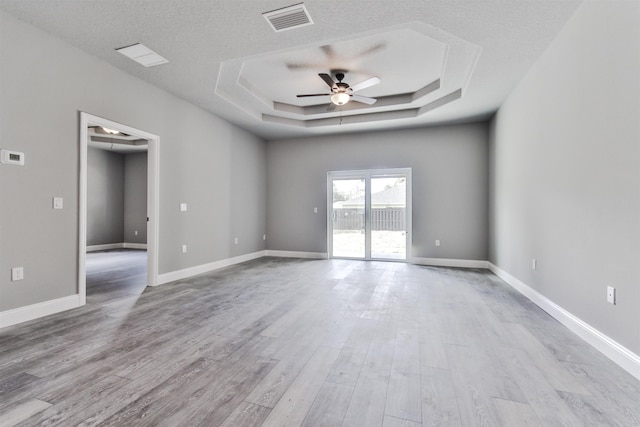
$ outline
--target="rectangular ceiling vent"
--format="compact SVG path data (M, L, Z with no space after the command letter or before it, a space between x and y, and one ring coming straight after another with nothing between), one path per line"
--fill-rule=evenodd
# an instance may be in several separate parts
M278 32L301 27L313 24L313 21L303 3L290 6L263 13L263 15L275 32Z
M137 43L132 45L115 49L118 52L146 67L151 67L163 64L170 62L169 61L142 44Z

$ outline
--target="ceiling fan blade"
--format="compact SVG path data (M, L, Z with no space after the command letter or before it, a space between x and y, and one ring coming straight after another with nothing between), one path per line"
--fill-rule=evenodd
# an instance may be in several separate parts
M364 96L355 94L352 95L352 100L355 101L369 105L373 105L377 100L377 99Z
M380 83L380 79L377 77L372 77L370 78L365 80L361 82L351 86L352 91L356 91L360 90L376 85Z
M330 111L335 111L337 106L335 105L337 104L331 103L330 103L327 108L327 111L332 112Z
M312 69L323 68L325 64L299 63L287 63L286 66L289 70L308 69Z
M308 97L325 96L329 96L332 94L301 94L299 95L295 95L298 97Z
M368 55L386 47L386 43L379 43L375 45L353 56L353 58L359 58Z
M335 52L331 46L329 45L325 45L320 47L323 51L327 57L327 59L331 60L335 58L336 56Z
M335 84L334 80L331 77L331 76L325 73L320 73L319 75L329 86L333 88Z

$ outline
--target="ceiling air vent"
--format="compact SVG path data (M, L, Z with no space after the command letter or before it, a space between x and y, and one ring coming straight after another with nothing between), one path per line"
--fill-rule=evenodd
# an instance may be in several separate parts
M115 49L118 52L146 67L151 67L163 64L170 62L169 61L147 47L139 43L137 43L132 45Z
M275 32L278 32L313 24L313 22L306 8L303 3L290 6L263 13L263 15Z

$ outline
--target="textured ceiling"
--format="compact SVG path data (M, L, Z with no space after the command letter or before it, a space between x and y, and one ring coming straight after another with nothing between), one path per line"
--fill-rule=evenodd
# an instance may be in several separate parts
M558 33L581 2L570 0L492 1L410 0L350 0L308 0L304 3L315 24L277 33L272 30L261 13L294 4L297 0L101 0L0 0L0 8L120 68L262 137L270 139L327 133L416 126L478 119L491 115ZM371 108L353 102L333 113L327 113L324 98L296 99L295 94L322 92L328 88L316 74L337 68L348 70L346 82L353 84L372 76L380 76L381 84L362 91L362 95L380 98ZM113 49L140 42L169 60L168 64L145 69L119 54ZM413 93L436 81L439 87L434 91L402 101L397 95Z

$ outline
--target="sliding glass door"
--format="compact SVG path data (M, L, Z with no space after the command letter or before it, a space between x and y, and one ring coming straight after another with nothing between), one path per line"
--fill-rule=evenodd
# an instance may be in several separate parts
M371 207L370 211L371 221L371 259L384 259L407 260L407 237L408 233L406 217L407 213L407 192L405 175L380 175L371 177Z
M332 220L331 235L333 244L332 256L344 258L358 258L362 259L366 257L365 214L365 178L360 176L349 177L332 179L331 216Z
M410 207L411 169L396 169L328 172L328 234L329 256L333 258L345 258L371 260L387 260L406 261L410 259L410 233L411 211Z

